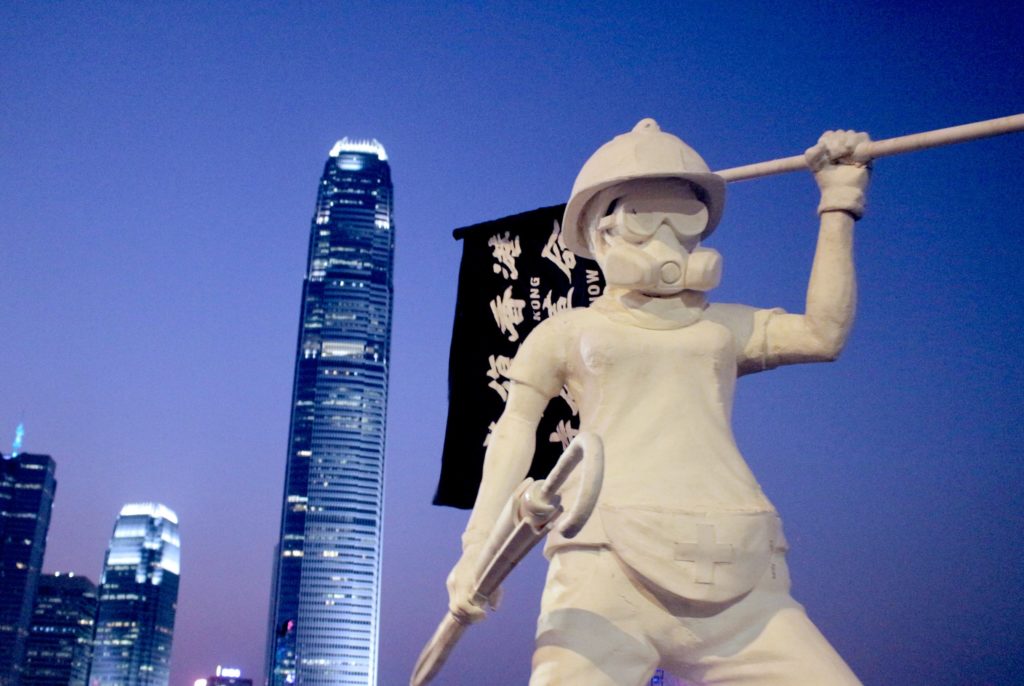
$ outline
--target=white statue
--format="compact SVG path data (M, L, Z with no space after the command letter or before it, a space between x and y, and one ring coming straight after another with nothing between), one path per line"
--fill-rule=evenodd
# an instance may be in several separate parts
M571 310L546 319L526 338L506 375L512 380L505 411L490 437L480 490L463 539L463 555L449 576L450 611L466 622L484 617L471 592L481 548L508 497L526 476L533 454L536 427L548 402L566 383L579 408L581 430L596 433L604 443L605 478L595 513L572 540L552 532L544 549L550 563L538 625L530 686L640 686L659 665L696 684L730 684L839 686L860 683L792 597L785 559L787 547L779 518L738 451L729 422L736 377L790 363L835 360L849 332L856 304L852 251L853 224L862 215L869 170L864 157L868 136L848 131L827 132L805 155L821 190L820 231L803 314L708 302L705 293L718 285L722 266L718 252L699 246L720 221L726 185L692 149L648 119L603 146L586 162L576 180L563 222L564 241L577 254L598 260L608 288L589 308ZM570 500L579 475L571 475L565 489Z

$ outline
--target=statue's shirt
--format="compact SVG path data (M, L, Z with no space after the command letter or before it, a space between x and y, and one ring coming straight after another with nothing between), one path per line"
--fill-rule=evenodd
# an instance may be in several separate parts
M588 308L570 310L543 321L524 341L506 376L554 398L565 384L579 409L581 430L597 433L605 445L605 477L598 505L603 508L688 513L766 513L775 512L738 450L731 428L731 412L737 375L771 367L765 335L767 320L780 310L760 310L738 305L708 305L693 324L668 328L635 320L605 296ZM601 545L609 541L598 516L593 517L572 544ZM571 504L579 480L573 476L565 487L564 499ZM566 542L553 534L548 543L549 551Z

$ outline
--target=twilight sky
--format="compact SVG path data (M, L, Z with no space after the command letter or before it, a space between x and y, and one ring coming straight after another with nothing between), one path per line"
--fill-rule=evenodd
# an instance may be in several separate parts
M26 423L25 450L54 456L59 485L44 567L97 577L117 512L125 501L160 500L181 518L183 569L171 686L187 686L222 663L261 677L273 545L277 535L301 284L318 177L331 144L341 136L377 137L388 149L395 184L397 245L386 496L381 685L401 685L447 604L443 585L466 514L431 506L445 421L447 356L460 249L452 228L566 200L577 170L594 148L649 115L688 142L716 169L799 153L828 128L859 128L880 138L1024 112L1024 11L1018 3L857 2L830 9L816 2L484 3L43 3L0 3L0 449L7 451L19 419ZM738 443L786 522L795 595L866 684L1010 684L1024 668L1024 373L1021 368L1024 134L879 160L856 239L861 298L857 323L842 359L833 365L791 367L741 380L734 416ZM807 174L732 184L724 221L709 244L725 256L725 277L716 299L801 311L816 229L817 190ZM504 608L465 637L438 683L526 684L544 560L536 555L509 581Z

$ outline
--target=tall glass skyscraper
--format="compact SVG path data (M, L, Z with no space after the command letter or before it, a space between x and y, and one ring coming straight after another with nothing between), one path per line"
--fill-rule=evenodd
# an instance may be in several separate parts
M180 573L180 543L177 515L164 505L153 503L132 503L124 506L118 516L105 558L100 585L93 660L89 680L90 686L167 686Z
M0 456L0 686L18 686L24 666L25 647L31 623L34 601L42 565L56 484L54 462L50 456L19 453L21 431L19 426L19 437L15 442L13 455Z
M380 583L385 427L392 302L393 233L391 177L385 149L377 140L358 141L345 138L332 148L320 181L315 213L312 221L297 348L280 538L276 551L268 636L267 669L269 686L373 686L376 682Z

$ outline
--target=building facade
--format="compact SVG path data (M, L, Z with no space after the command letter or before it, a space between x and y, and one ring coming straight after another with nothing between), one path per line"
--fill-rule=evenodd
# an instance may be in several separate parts
M50 456L16 452L20 447L20 437L15 443L15 454L0 458L0 686L18 686L23 672L26 643L31 625L33 606L42 565L56 484L54 462Z
M192 686L253 686L252 680L241 676L241 670L237 668L223 667L218 665L214 674L207 678L197 679Z
M25 669L20 686L86 686L91 659L98 594L95 584L86 577L57 573L40 576L26 652Z
M134 503L125 505L118 516L105 558L100 584L93 659L89 680L90 686L167 686L180 573L180 544L177 515L164 505L153 503Z
M392 221L392 186L385 148L376 141L342 140L332 148L321 177L311 229L296 358L280 537L275 556L267 652L267 673L270 686L366 686L376 684L380 584L385 428L392 301L394 231Z

